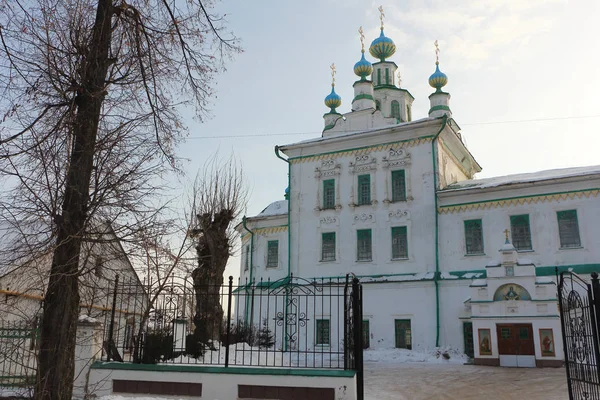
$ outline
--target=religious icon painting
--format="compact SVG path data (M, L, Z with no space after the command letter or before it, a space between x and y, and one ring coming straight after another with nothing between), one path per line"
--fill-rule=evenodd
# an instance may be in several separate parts
M478 329L479 343L479 351L480 355L492 355L491 336L490 329Z
M541 355L544 357L555 357L555 350L553 334L553 329L539 329L540 335L540 339Z

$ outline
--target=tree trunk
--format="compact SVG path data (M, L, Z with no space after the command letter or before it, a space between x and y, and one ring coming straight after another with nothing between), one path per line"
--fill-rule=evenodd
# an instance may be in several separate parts
M228 227L233 217L231 210L221 210L212 217L212 213L198 216L200 235L197 248L198 256L198 267L192 273L196 298L196 312L194 318L195 329L194 334L194 339L200 350L204 350L214 339L219 339L220 329L223 325L223 309L221 303L221 294L227 295L227 291L221 291L224 278L223 276L229 255L229 240L227 234Z
M57 237L43 309L38 371L35 394L36 400L70 400L72 396L74 373L74 356L79 304L78 279L80 251L87 218L90 181L93 169L94 153L101 108L105 95L105 81L109 64L108 57L111 35L112 0L98 0L96 17L88 52L83 59L81 81L78 86L75 102L77 109L72 129L73 141L73 149L66 178L64 198L61 211L62 215L56 217Z

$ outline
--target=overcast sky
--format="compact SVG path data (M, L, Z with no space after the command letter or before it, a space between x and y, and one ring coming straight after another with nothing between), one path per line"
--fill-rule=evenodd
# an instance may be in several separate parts
M385 8L385 34L396 42L397 50L393 58L402 72L402 86L414 94L413 119L426 118L429 107L428 95L434 91L426 81L435 68L434 40L440 40L440 69L450 78L445 90L452 94L450 106L468 147L483 168L479 178L548 169L597 164L600 141L600 80L595 70L599 68L600 2L593 0L462 0L410 0L385 3L353 0L306 0L294 2L277 0L222 0L217 9L227 14L230 29L241 38L244 52L228 64L228 71L219 77L212 119L201 124L190 119L190 137L180 154L190 160L186 168L193 174L217 148L222 156L234 152L243 165L252 191L246 215L255 215L271 202L282 198L287 182L287 165L274 156L273 146L319 137L323 128L324 98L330 91L330 63L337 65L336 90L343 102L340 112L349 112L353 95L352 83L357 79L351 70L360 57L359 25L364 27L367 45L379 34L379 4Z

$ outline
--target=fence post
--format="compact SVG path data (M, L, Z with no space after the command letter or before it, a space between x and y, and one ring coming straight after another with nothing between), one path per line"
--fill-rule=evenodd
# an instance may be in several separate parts
M363 344L362 313L362 287L359 283L358 278L354 278L352 292L353 300L354 334L354 350L355 354L354 356L357 384L357 400L364 400L364 385L363 378L364 374L363 367Z
M115 278L115 285L113 294L113 298L111 310L111 318L109 326L108 339L106 344L107 348L107 361L111 361L112 355L112 349L114 329L115 315L116 310L117 294L118 289L119 275L117 274Z
M230 333L231 329L230 328L232 301L232 296L233 276L229 276L228 295L228 302L227 317L226 330L227 328L226 334L226 338L225 361L225 367L228 367L229 362L230 340Z

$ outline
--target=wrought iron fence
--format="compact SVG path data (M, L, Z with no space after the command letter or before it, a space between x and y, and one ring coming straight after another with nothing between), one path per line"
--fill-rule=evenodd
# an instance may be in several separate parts
M14 387L29 388L34 386L36 377L37 365L37 353L39 341L39 331L37 321L0 321L0 386L5 387Z
M228 282L198 285L185 281L168 285L157 295L137 282L116 282L111 311L106 313L103 359L140 363L176 363L232 366L251 366L307 368L356 369L362 365L362 320L360 286L357 279L348 277L341 278L305 279L291 276L277 281L265 280L249 282L235 281L230 277Z
M560 277L558 291L559 304L569 397L572 400L584 399L589 400L593 399L600 400L600 343L599 339L600 325L600 284L597 273L592 273L592 284L588 283L572 272L561 272Z

